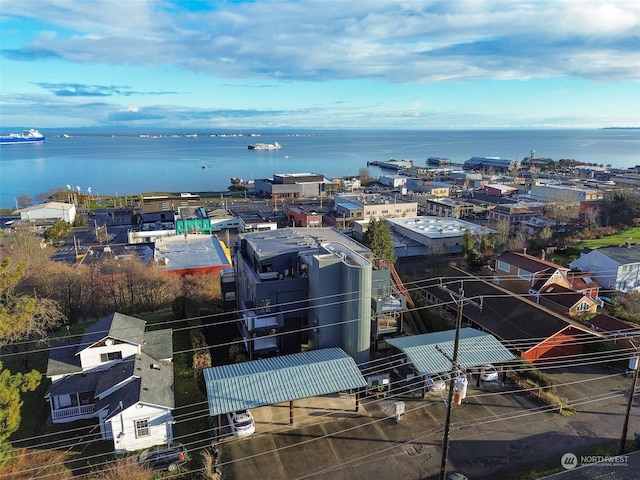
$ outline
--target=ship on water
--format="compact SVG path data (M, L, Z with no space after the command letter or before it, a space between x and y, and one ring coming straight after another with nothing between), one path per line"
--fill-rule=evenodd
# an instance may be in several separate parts
M28 129L30 130L25 130L21 133L13 133L6 136L0 136L0 144L8 144L31 143L40 143L45 140L45 136L41 134L38 130L32 129Z
M259 143L248 145L248 149L253 150L274 150L282 148L282 146L277 142L273 142L275 143Z

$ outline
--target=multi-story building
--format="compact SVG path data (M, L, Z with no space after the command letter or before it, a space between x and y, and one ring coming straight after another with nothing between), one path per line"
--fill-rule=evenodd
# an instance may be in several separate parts
M504 171L508 171L518 167L519 163L516 161L504 158L496 157L472 157L464 163L464 169L475 170L485 170Z
M453 185L446 183L429 180L417 179L412 178L407 180L407 190L414 192L422 193L439 197L449 197L451 189Z
M311 229L287 228L272 232L241 233L234 249L234 274L236 306L242 311L240 322L246 346L251 358L274 353L295 353L301 351L303 344L311 349L341 347L358 362L366 362L380 335L399 332L401 328L401 314L406 308L406 298L398 293L392 283L390 268L374 256L369 249L334 229L324 227ZM228 283L231 279L228 271L225 279Z
M476 208L474 204L461 200L449 198L433 198L426 197L422 198L418 198L418 202L423 206L425 214L431 216L459 218L465 218L475 213Z
M334 196L334 209L336 217L344 219L350 223L360 220L381 219L391 217L416 216L418 211L418 202L406 200L395 195L373 194L340 194Z
M604 191L593 188L579 188L569 185L548 184L537 182L531 185L531 195L539 196L548 201L554 201L566 203L579 203L589 201L596 201L603 200L604 196Z
M254 182L255 193L260 196L276 200L285 198L289 199L318 197L322 195L331 195L338 188L338 184L326 179L322 174L306 173L291 173L287 174L274 174L272 179L256 179Z

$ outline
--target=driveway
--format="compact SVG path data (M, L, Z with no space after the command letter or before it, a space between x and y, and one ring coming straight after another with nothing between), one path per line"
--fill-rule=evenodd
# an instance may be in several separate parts
M446 407L439 393L429 392L425 398L364 398L359 412L354 411L354 398L346 394L330 397L315 397L295 402L294 425L289 427L289 404L255 408L256 434L244 439L230 439L220 443L221 462L226 480L329 478L333 480L372 479L414 479L439 478ZM590 366L588 372L556 372L575 376L581 380L598 379L574 384L561 393L569 399L582 399L576 415L564 417L544 406L509 382L484 383L479 389L471 381L467 399L452 411L448 470L462 471L472 479L518 478L518 473L539 465L559 466L561 456L568 452L580 453L604 445L617 444L622 428L630 379L607 367ZM640 426L636 404L629 427L630 438ZM398 422L394 417L395 401L404 401L405 413ZM596 400L584 404L590 396Z

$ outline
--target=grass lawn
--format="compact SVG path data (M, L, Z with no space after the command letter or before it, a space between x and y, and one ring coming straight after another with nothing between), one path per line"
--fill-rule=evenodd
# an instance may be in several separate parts
M576 245L579 248L595 248L613 245L623 246L627 240L631 240L632 243L636 243L640 242L640 227L634 227L617 234L597 239L587 240L582 241Z

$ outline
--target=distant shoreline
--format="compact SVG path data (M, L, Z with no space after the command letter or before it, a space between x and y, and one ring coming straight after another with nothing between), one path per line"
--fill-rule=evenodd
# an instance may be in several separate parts
M640 130L640 127L604 127L601 129L606 130Z

